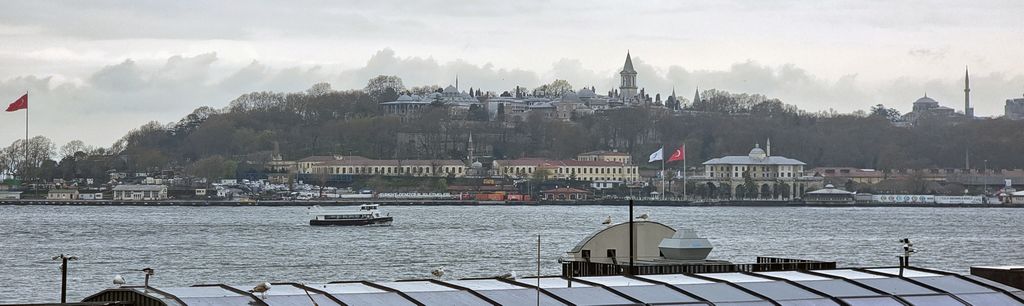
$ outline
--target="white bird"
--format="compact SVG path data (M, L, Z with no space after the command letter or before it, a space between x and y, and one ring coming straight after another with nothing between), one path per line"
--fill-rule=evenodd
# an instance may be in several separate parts
M256 287L253 288L253 292L258 293L264 293L270 290L270 282L262 281L264 282L257 283Z
M271 284L267 282L262 282L258 284L249 292L251 292L260 293L263 297L264 299L265 297L265 293L271 289Z
M432 271L431 272L432 275L438 278L441 278L445 273L445 267L443 266L437 268Z
M611 224L612 221L610 216L609 216L601 223L605 225Z
M113 279L113 284L118 286L119 287L125 284L126 284L126 282L124 278L121 275L117 274L119 275L115 275Z
M647 213L645 213L641 214L638 218L637 216L637 219L641 219L646 220L650 217L649 216Z

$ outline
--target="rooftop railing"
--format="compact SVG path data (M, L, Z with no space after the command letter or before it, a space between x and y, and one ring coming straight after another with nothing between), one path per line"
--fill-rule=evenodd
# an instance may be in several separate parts
M706 263L682 263L660 262L656 263L646 262L634 264L632 273L628 273L630 268L626 262L611 263L604 263L569 260L562 260L562 275L566 277L591 276L638 275L711 273L724 272L754 272L835 269L837 265L833 262L773 257L757 257L756 262L739 264L710 262Z

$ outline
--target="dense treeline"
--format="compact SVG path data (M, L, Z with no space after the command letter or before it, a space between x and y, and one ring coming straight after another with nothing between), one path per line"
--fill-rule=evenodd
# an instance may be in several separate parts
M104 171L112 169L135 172L174 169L209 178L228 177L244 169L259 169L269 158L276 143L285 159L297 159L312 155L340 154L382 158L424 159L431 158L465 159L469 133L473 134L476 152L497 159L528 157L571 158L583 151L613 149L631 153L636 161L645 161L648 154L663 145L670 148L686 143L689 166L723 155L745 155L756 142L762 145L770 138L773 154L799 159L813 166L845 166L882 169L909 168L963 168L969 151L972 168L980 168L986 159L990 168L1024 168L1024 122L1000 119L962 120L947 118L926 118L913 127L898 127L891 123L899 114L881 105L851 114L807 113L779 101L758 95L736 94L715 90L703 91L701 100L685 105L679 112L657 107L617 108L565 122L551 119L536 112L517 120L486 120L487 116L453 113L438 103L428 106L418 118L406 119L382 114L378 104L403 92L430 92L438 89L434 86L406 90L395 77L373 79L365 90L336 91L320 83L303 93L254 92L240 96L223 109L202 107L175 123L164 125L152 122L130 132L108 149L87 148L80 144L62 150L57 162L44 157L57 155L50 141L33 146L30 164L39 177L102 177ZM0 173L15 174L20 171L24 154L15 153L23 146L18 142L0 152Z

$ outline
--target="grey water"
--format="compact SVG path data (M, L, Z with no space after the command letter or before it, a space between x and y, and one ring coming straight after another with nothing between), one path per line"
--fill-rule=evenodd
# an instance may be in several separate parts
M140 268L150 267L157 270L150 284L159 287L220 283L250 286L263 281L314 283L345 280L386 280L428 278L435 267L445 266L448 278L485 277L514 272L521 276L536 275L536 238L541 236L541 266L543 275L560 274L557 259L585 236L603 227L600 223L609 215L615 222L626 221L627 207L599 206L481 206L383 207L397 219L391 227L309 227L306 207L112 207L90 206L1 206L0 217L0 303L59 302L60 270L53 256L63 253L78 256L69 266L69 301L77 301L112 285L113 275L122 274L130 284L141 285L143 278ZM901 247L898 238L911 237L920 251L911 259L914 265L965 273L970 266L1024 264L1024 210L991 208L856 208L732 207L638 207L635 214L648 213L652 220L677 228L693 228L716 245L710 257L741 263L754 261L756 256L775 256L837 261L842 266L895 266Z

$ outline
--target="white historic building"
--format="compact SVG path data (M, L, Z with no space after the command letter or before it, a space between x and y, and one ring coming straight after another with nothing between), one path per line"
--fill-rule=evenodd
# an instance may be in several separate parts
M757 144L746 156L726 156L709 160L703 163L704 169L703 175L690 177L689 180L702 185L703 194L694 194L698 196L725 198L771 199L791 199L798 198L807 191L820 188L823 180L821 176L816 176L804 172L805 163L798 160L780 156L770 156L770 141L767 150L760 148ZM748 176L755 186L745 186ZM752 187L756 191L748 191Z
M113 188L113 198L115 201L124 200L161 200L168 199L168 188L164 185L118 185Z

